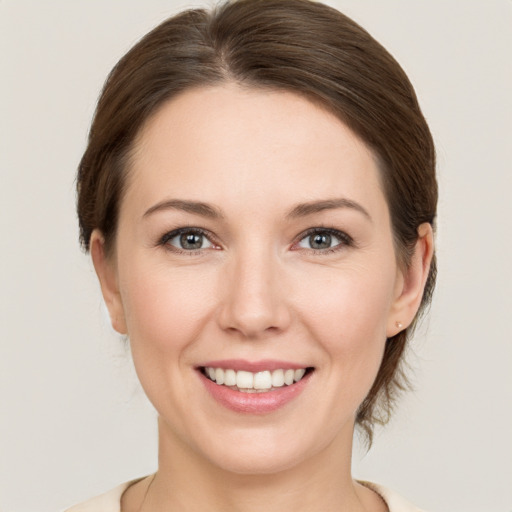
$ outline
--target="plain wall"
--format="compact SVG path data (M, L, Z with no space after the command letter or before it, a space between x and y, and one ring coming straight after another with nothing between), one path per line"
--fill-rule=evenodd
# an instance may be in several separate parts
M4 512L52 512L156 469L156 415L139 390L124 343L108 328L89 258L80 252L74 208L74 173L83 149L94 106L105 76L122 54L151 27L190 2L178 0L50 0L44 1L0 0L0 509ZM413 81L438 146L440 194L438 234L439 280L432 311L414 343L411 356L416 392L403 399L392 423L377 435L371 452L355 451L354 476L389 485L426 510L442 512L495 512L512 510L512 328L512 239L512 98L512 2L508 0L334 0L329 2L362 24L395 55Z

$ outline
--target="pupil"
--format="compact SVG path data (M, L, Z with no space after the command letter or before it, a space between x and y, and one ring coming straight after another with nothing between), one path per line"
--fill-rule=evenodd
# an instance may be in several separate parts
M315 234L310 237L310 243L312 248L317 249L322 249L329 248L331 245L331 235L327 234Z
M202 245L202 235L191 233L181 234L180 240L181 246L185 249L200 249Z

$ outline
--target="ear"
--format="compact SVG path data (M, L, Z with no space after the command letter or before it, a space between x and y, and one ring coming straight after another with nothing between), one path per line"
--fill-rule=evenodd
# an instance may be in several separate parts
M387 331L387 338L391 337L397 334L406 328L412 323L421 303L425 286L429 273L434 250L434 240L432 227L430 223L423 223L418 228L418 237L411 260L407 268L400 270L398 275L395 296L388 320Z
M113 259L108 257L105 251L105 243L104 238L100 231L96 229L92 233L90 241L90 251L94 267L99 280L102 293L105 303L109 312L112 326L118 333L123 334L127 333L124 311L118 284L117 268Z

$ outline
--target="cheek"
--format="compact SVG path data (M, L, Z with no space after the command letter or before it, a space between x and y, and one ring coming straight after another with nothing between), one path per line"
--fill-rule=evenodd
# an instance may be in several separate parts
M128 333L134 350L153 354L158 357L166 353L181 350L197 336L208 317L213 291L211 281L200 275L156 265L152 267L138 270L136 266L131 266L129 276L121 286Z
M309 279L300 294L304 297L303 305L307 304L306 311L311 321L321 329L331 332L334 338L350 334L349 338L358 338L369 341L376 336L385 338L387 319L392 305L394 285L393 272L382 269L382 273L369 267L327 272L323 278L314 278L314 286Z
M358 269L351 272L340 273L335 279L332 274L330 279L326 279L322 286L309 288L309 308L304 310L307 317L306 322L316 339L322 344L330 365L333 371L342 373L345 389L349 389L353 383L369 389L378 371L386 341L386 329L392 302L394 281L390 277L392 272L372 272L367 269ZM338 373L335 378L340 378Z

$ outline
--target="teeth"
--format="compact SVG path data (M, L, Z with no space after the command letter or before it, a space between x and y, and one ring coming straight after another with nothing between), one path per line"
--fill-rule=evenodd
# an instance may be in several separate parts
M225 372L222 369L218 368L216 369L215 370L215 379L217 383L217 384L221 385L224 384L224 380L225 380L224 376Z
M272 386L272 379L270 371L262 371L264 372L259 372L254 375L254 380L253 385L254 389L270 389Z
M239 388L253 388L254 376L254 374L250 372L244 371L238 371L236 377L236 386ZM222 372L224 371L221 369L217 369L216 372L220 370ZM218 380L217 383L219 383Z
M293 384L294 380L294 371L293 369L289 369L284 372L284 381L286 385L289 385Z
M227 386L236 386L237 380L237 375L235 371L231 369L229 369L224 371L224 384Z
M306 372L306 368L296 369L297 370L289 369L285 370L279 369L272 371L263 371L254 373L246 371L236 371L232 369L224 369L220 368L206 367L204 370L206 375L213 381L219 385L223 385L247 392L257 392L266 391L286 385L290 385L301 380L304 376Z
M304 375L306 370L304 369L298 369L294 371L294 381L296 382L300 380L301 380Z
M277 369L279 370L274 370L272 373L272 387L282 387L284 384L284 371L281 369Z

